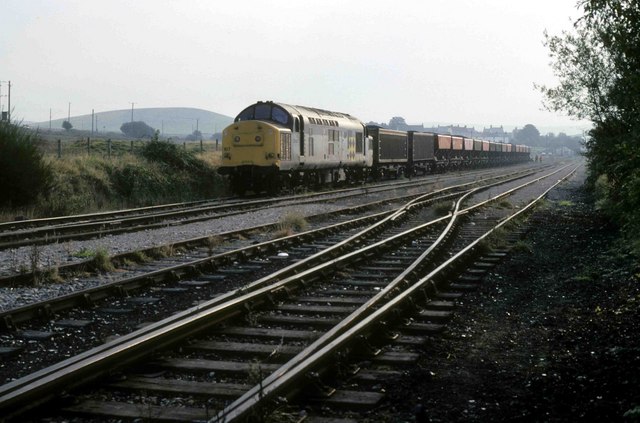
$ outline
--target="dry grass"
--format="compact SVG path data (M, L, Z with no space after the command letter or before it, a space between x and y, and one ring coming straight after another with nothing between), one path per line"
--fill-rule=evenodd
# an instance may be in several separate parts
M209 165L213 167L218 167L222 164L221 151L215 151L211 152L203 152L198 154L198 158L200 159Z
M206 238L205 244L208 250L208 254L211 256L212 255L215 248L219 246L224 242L224 238L220 236L216 235L213 235Z
M304 216L298 213L286 213L278 224L276 229L272 235L274 239L293 235L293 234L307 230L309 225Z

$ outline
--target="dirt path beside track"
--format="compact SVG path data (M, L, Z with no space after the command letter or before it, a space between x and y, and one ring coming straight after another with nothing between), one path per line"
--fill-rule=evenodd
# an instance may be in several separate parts
M552 192L545 207L535 212L531 229L518 249L489 273L479 290L465 296L446 334L426 346L420 364L409 374L390 382L384 407L369 420L444 422L464 421L640 421L640 265L637 258L630 255L618 243L619 232L594 211L582 187L583 178L577 177Z

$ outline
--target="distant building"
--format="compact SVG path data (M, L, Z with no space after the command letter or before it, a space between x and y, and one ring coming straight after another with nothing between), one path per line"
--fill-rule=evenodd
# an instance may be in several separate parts
M482 132L478 131L473 127L454 125L440 125L432 127L425 127L424 124L416 125L412 125L406 124L404 118L394 116L388 124L383 123L369 122L368 125L373 125L395 130L408 131L431 132L441 134L446 134L487 140L495 142L508 143L513 138L512 134L505 132L503 126L497 127L484 128Z
M484 128L480 136L482 139L495 142L507 143L510 142L511 137L509 133L505 132L502 126L496 127L490 126L490 128Z
M472 127L451 125L447 126L440 126L424 129L428 132L433 132L441 134L447 134L466 137L471 138L479 138L482 134L477 131Z

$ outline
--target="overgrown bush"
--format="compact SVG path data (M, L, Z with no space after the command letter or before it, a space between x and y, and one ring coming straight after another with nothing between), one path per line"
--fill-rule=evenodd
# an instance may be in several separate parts
M83 213L113 208L118 206L119 202L109 176L109 170L112 164L100 158L75 157L68 159L51 161L51 168L53 172L52 180L48 193L35 206L37 215L44 216L52 216Z
M176 170L184 170L200 172L204 171L206 167L203 162L196 157L193 153L184 150L174 143L163 141L153 141L146 144L142 150L142 154L148 161L163 163Z
M171 173L173 178L177 178L173 184L174 192L181 198L194 197L193 193L198 193L199 198L205 198L215 196L221 192L222 180L214 167L198 157L195 153L186 151L179 146L170 142L158 141L152 141L144 146L142 154L146 159L160 166L165 166L167 173Z
M21 126L3 120L0 124L0 193L0 207L9 209L24 206L32 203L49 188L52 180L52 172L50 167L44 159L38 148L36 135Z
M18 214L31 218L74 214L150 205L170 202L199 200L224 195L224 183L216 171L217 155L212 157L186 152L178 146L170 143L154 141L147 143L141 155L125 153L115 158L76 155L59 159L51 157L44 158L39 154L31 133L3 125L1 129L0 160L0 206L3 210L0 219L7 220Z

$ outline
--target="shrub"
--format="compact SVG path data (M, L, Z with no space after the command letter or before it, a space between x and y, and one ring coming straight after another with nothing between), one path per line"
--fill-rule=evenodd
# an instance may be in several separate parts
M46 192L52 182L52 172L50 167L44 159L42 154L39 150L34 134L23 127L3 120L0 124L0 190L3 194L0 198L0 207L13 208L31 204L42 194Z
M163 163L176 170L203 171L206 167L204 163L196 158L194 154L186 151L180 148L175 144L163 141L153 141L146 144L142 150L142 154L148 161Z
M281 220L279 224L280 228L289 228L295 231L305 231L308 227L308 223L303 215L296 213L287 213Z
M108 165L101 159L76 156L61 160L54 160L50 163L53 173L49 193L38 205L38 210L41 214L46 216L63 215L88 212L111 208L115 205L114 196L114 190L110 181Z
M113 265L106 249L99 249L95 251L93 259L93 265L96 270L101 271L110 272L114 270L114 266Z

